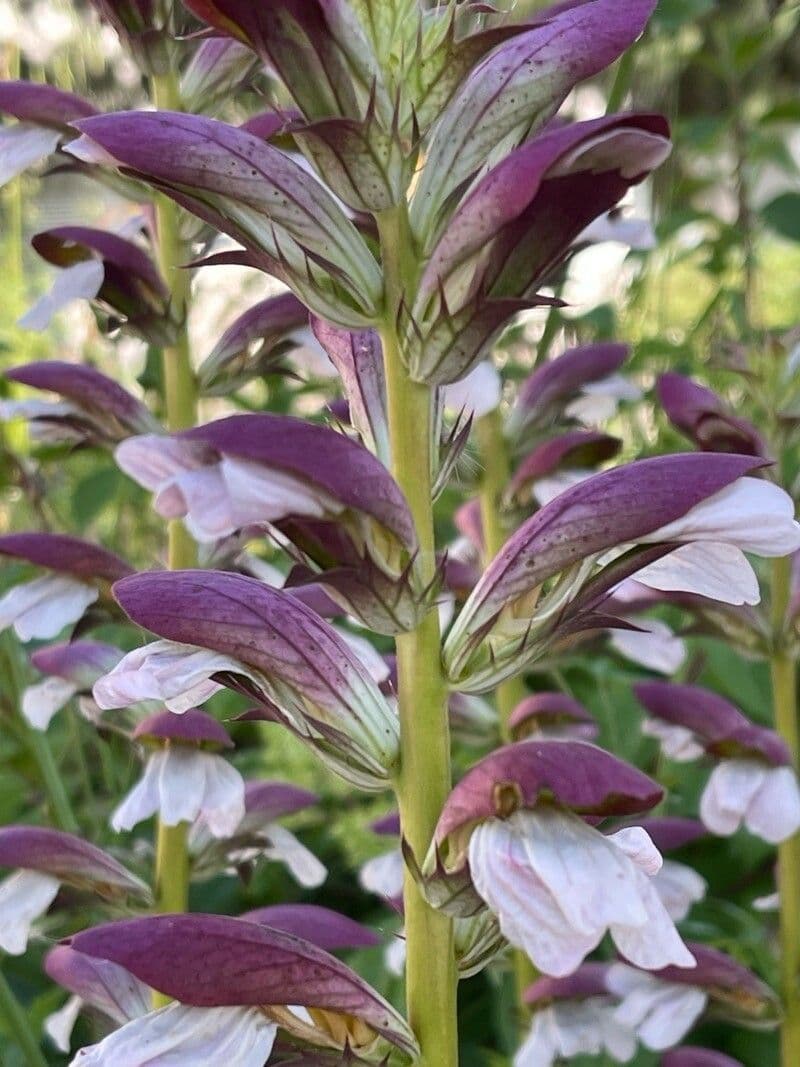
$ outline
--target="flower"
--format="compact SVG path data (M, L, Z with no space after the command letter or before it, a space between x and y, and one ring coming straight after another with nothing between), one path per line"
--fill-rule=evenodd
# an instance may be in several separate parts
M341 1052L346 1048L378 1058L392 1047L409 1058L419 1053L413 1034L397 1012L349 968L310 942L276 929L242 919L196 913L147 917L102 925L75 935L70 944L77 952L116 963L153 988L177 1001L172 1016L165 1017L165 1009L152 1013L117 1032L123 1049L135 1049L134 1038L144 1047L151 1037L156 1041L155 1052L177 1037L205 1043L214 1063L220 1050L232 1057L241 1047L227 1042L232 1028L237 1030L246 1050L269 1053L276 1026L308 1043ZM202 1045L177 1063L197 1064L204 1049ZM261 1061L250 1056L241 1063L260 1067ZM93 1062L108 1063L100 1054ZM131 1067L144 1061L134 1058ZM297 1008L312 1009L298 1014ZM188 1017L185 1009L196 1009Z
M589 963L582 965L570 975L563 978L540 978L524 992L524 1000L533 1013L530 1031L514 1058L514 1067L551 1067L556 1061L583 1054L596 1055L606 1052L615 1062L630 1062L636 1050L636 1037L631 1030L615 1019L614 1012L617 1004L606 983L608 964Z
M46 828L27 826L7 826L0 828L0 866L19 868L0 883L0 948L10 954L19 955L25 952L32 925L46 912L56 896L62 883L93 891L110 899L120 898L130 893L148 898L149 890L141 881L105 852L71 834Z
M628 615L619 615L620 619L636 629L610 629L610 646L625 658L648 669L667 675L673 675L685 661L687 653L685 644L681 638L675 635L670 627L660 619L648 618L644 619Z
M573 698L558 692L539 692L523 699L513 710L507 723L513 741L522 740L529 737L582 739L590 741L595 740L600 730L593 716L582 704Z
M103 584L131 573L129 565L113 554L97 546L73 537L44 533L21 533L0 536L0 554L49 569L52 573L14 586L0 598L0 631L12 625L20 640L51 639L61 632L64 627L81 619L87 608L97 600Z
M733 705L715 693L700 687L657 682L636 684L633 691L650 714L642 729L650 735L658 737L666 753L679 761L694 760L707 753L718 760L699 802L702 822L715 834L729 837L743 824L753 833L774 845L790 837L800 828L800 791L788 748L775 732L753 724Z
M454 789L444 806L423 871L435 885L436 879L456 883L453 901L444 908L485 904L498 918L501 931L510 942L526 952L540 971L555 976L568 975L599 943L608 929L621 951L644 967L655 968L670 964L692 968L694 960L679 937L650 880L661 865L661 857L645 832L636 826L605 836L581 817L645 809L658 801L659 789L649 778L602 750L581 741L539 740L518 742L498 750L477 763ZM474 896L465 891L464 880L469 879Z
M685 919L694 904L704 899L708 887L705 879L691 867L671 859L664 859L661 868L653 877L653 884L671 918L677 923ZM704 836L705 828L698 820L667 816L643 819L639 821L642 828L646 831L657 848L663 853L682 848Z
M247 912L240 918L268 926L305 939L330 952L344 949L372 947L380 944L380 939L371 929L329 908L308 904L286 904L261 907Z
M704 451L731 452L765 457L769 456L768 448L763 438L750 422L731 413L721 399L712 391L679 374L671 372L660 376L657 383L658 396L672 424Z
M97 642L78 640L73 642L58 644L37 649L30 657L32 665L47 676L43 681L27 687L23 692L21 708L23 714L32 727L39 730L46 730L53 716L78 693L88 693L96 680L115 666L123 654L115 647ZM92 708L85 708L84 713L90 712Z
M180 711L186 699L178 699L190 684L195 697L212 677L257 698L264 718L284 724L349 781L369 790L383 789L398 758L398 718L359 658L325 620L288 593L275 590L255 579L220 572L174 571L139 575L115 585L115 595L131 619L178 644L170 650L160 646L157 653L169 652L170 661L151 672L146 648L138 667L145 668L141 687L130 674L124 660L110 677L108 688L102 679L93 690L99 707L108 707L126 703L157 687L171 700L171 710Z
M219 754L206 750L233 747L226 731L216 720L198 709L190 709L179 715L167 711L151 716L139 723L132 736L156 746L147 759L143 776L112 814L111 825L117 831L130 830L138 823L156 814L166 826L175 826L182 822L191 823L201 816L212 835L223 839L233 835L245 814L245 784L238 771Z
M463 411L479 418L487 414L497 408L501 400L502 382L501 377L490 361L485 360L475 365L462 379L443 387L442 395L445 408L456 414Z
M444 660L452 685L461 690L482 693L569 638L612 622L597 611L617 585L630 576L655 588L687 591L735 604L756 602L759 584L744 551L770 556L786 555L800 543L800 526L794 519L794 502L779 486L743 475L761 462L755 458L717 454L683 454L645 459L597 474L562 493L523 524L494 558L472 591L445 640Z
M261 857L284 864L297 883L306 888L316 888L327 878L327 869L302 843L295 835L276 820L317 803L317 795L286 783L265 781L252 781L245 784L245 813L227 840L219 841L212 832L202 811L189 831L189 849L194 859L194 870L198 876L216 873L219 869L232 866L238 873Z
M72 120L98 113L92 104L73 94L47 85L10 79L0 84L0 112L18 120L15 125L0 127L0 187L31 166L45 159L57 149L67 134L74 134L69 125Z

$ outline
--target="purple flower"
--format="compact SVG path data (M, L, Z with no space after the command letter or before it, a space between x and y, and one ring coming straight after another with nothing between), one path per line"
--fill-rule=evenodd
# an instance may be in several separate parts
M707 752L718 760L701 797L700 813L703 822L715 835L730 836L743 824L753 833L774 845L786 839L800 829L800 789L788 749L782 739L772 730L754 725L733 705L715 693L700 687L657 682L637 684L633 690L650 715L643 725L643 733L658 738L666 754L680 762L696 759Z
M551 438L536 446L520 463L506 489L505 496L509 503L526 503L532 498L540 505L544 505L567 488L590 476L594 467L616 455L622 445L619 439L598 431L576 429Z
M18 955L25 952L32 925L50 906L63 883L82 889L88 889L111 901L133 894L146 899L150 896L147 886L109 855L98 848L71 834L46 828L19 825L0 828L0 867L18 868L0 883L0 948L9 954Z
M351 1048L358 1053L376 1054L393 1047L411 1057L417 1052L415 1040L404 1020L363 981L339 961L305 940L252 922L220 916L192 914L159 916L109 924L78 934L70 943L77 951L119 964L145 983L179 1002L175 1014L183 1020L182 1007L202 1009L193 1013L195 1021L209 1020L199 1028L205 1040L212 1041L212 1030L225 1030L230 1024L220 1009L239 1009L250 1033L259 1019L275 1033L276 1026L324 1048ZM115 1045L154 1033L164 1034L163 1010L117 1032ZM313 1016L297 1012L297 1008L313 1009ZM241 1060L248 1066L257 1062L253 1057ZM197 958L203 959L204 967L198 971ZM218 1038L222 1047L237 1049ZM104 1063L98 1052L95 1062Z
M329 952L345 949L371 947L381 944L381 939L370 929L344 915L325 907L308 904L287 904L262 907L247 912L240 918L265 925L305 939Z
M88 696L95 682L114 667L122 657L123 653L115 647L97 642L80 640L38 648L30 657L32 665L46 677L43 681L27 687L23 694L21 708L23 714L32 727L39 730L46 730L53 716L77 694L83 694L81 710L86 717L93 720L98 710Z
M254 377L262 376L277 363L286 348L301 342L303 331L308 327L308 312L294 294L286 292L266 299L256 304L241 315L226 330L198 370L198 379L205 392L214 395L231 392Z
M0 112L18 120L14 125L0 127L0 187L31 166L45 159L56 150L63 141L65 134L72 134L69 125L73 120L97 114L95 107L76 95L47 85L23 81L0 81Z
M126 173L151 182L197 216L244 244L253 253L249 261L286 282L308 307L336 324L360 328L375 320L382 297L380 269L364 239L324 186L284 153L247 132L212 119L175 112L130 112L96 117L76 124L84 136L69 145L70 152L86 162L123 167Z
M80 539L64 535L31 532L0 536L0 555L18 559L46 569L53 573L14 586L0 598L0 630L13 626L19 640L50 639L58 635L64 627L81 619L89 606L97 600L106 583L131 573L132 569L126 562L107 550Z
M660 376L657 383L658 397L670 421L702 451L739 453L769 458L768 446L762 436L750 422L731 413L721 399L713 391L694 382L684 376L670 372Z
M269 716L287 726L346 779L366 789L383 789L396 762L398 751L398 720L363 664L327 622L293 596L272 589L257 580L219 572L181 571L138 575L114 588L120 605L135 622L178 644L170 651L160 644L156 653L172 655L172 663L159 674L149 666L147 650L139 650L139 659L132 673L124 661L93 690L100 707L123 706L157 692L173 697L171 711L185 710L185 701L173 699L189 686L196 700L198 688L217 678L255 696L268 710ZM184 668L184 660L192 665L188 675Z
M173 329L169 320L169 292L150 256L136 243L112 232L83 226L65 226L37 233L31 241L40 256L59 269L54 286L19 320L22 327L38 331L46 329L57 311L76 298L96 299L111 328L116 328L122 322L135 334L156 345L169 344L173 337ZM152 426L152 419L146 419L140 429Z
M743 476L760 462L749 457L687 454L650 458L600 473L562 493L523 524L491 562L451 628L445 644L445 662L452 684L460 690L481 692L513 674L559 639L577 632L614 624L591 612L621 580L635 574L637 580L660 589L686 590L731 603L758 602L758 582L744 551L779 557L795 549L800 533L791 499L777 485Z
M237 770L215 750L233 747L227 732L215 719L198 709L190 709L179 715L167 711L152 715L140 722L132 735L135 739L149 743L152 749L146 760L143 776L114 811L110 823L116 831L130 830L140 822L156 814L166 826L175 826L182 822L191 823L201 817L213 836L226 839L234 834L245 814L245 784Z
M595 740L600 730L591 713L575 699L559 692L539 692L522 700L513 710L508 723L512 738L516 741L532 737L545 739L552 738Z
M6 370L5 377L10 381L61 395L61 401L38 400L0 401L0 417L7 420L20 416L28 420L31 438L46 442L83 442L109 445L130 435L159 429L158 425L144 404L111 379L91 367L59 361L43 360Z
M499 749L476 764L453 790L442 811L423 870L430 880L449 879L455 888L453 900L444 903L445 910L472 908L483 903L496 915L505 938L525 951L541 971L558 977L571 973L609 930L619 948L643 967L658 968L669 962L685 968L693 966L692 956L685 948L649 879L661 866L661 858L646 833L637 827L606 836L583 820L585 816L601 816L616 811L641 811L659 802L659 786L636 769L584 741L522 741Z

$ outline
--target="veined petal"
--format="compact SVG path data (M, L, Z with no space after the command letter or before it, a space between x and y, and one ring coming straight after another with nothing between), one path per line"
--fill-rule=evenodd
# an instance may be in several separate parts
M790 496L777 485L760 479L742 477L693 507L680 518L663 526L640 540L649 542L674 540L723 542L763 556L784 556L800 548L800 525L794 519L794 504Z
M67 945L61 943L49 951L44 961L44 971L58 984L120 1025L149 1013L151 997L150 989L122 967L109 961L94 958L76 951Z
M47 911L59 891L60 883L58 879L42 872L24 869L15 872L0 883L0 948L9 955L22 955L26 950L31 927L36 920Z
M193 1008L174 1003L128 1023L98 1044L81 1050L73 1060L71 1067L107 1067L112 1063L117 1067L151 1067L155 1064L168 1064L175 1067L210 1067L222 1063L244 1067L263 1067L272 1050L278 1028L257 1009L233 1007L207 1008Z
M99 595L94 587L67 574L49 574L15 586L0 599L0 631L12 624L19 640L49 639L58 635L64 627L79 620L88 606L96 601Z
M653 885L669 915L676 922L680 922L687 916L693 904L700 901L705 897L707 886L705 879L689 866L666 858L660 870L653 878Z
M111 826L116 832L128 831L141 822L155 815L159 809L159 780L161 760L157 758L163 753L155 753L146 761L142 777L117 807L111 817Z
M723 603L755 605L761 600L758 580L752 567L741 549L732 544L702 541L684 545L636 572L636 581L654 589L695 593Z
M74 682L53 676L45 679L41 682L26 688L22 698L22 713L31 726L38 730L46 730L52 718L75 694L79 688Z
M213 674L232 669L230 657L192 646L168 641L156 641L130 652L107 674L96 682L93 689L93 696L99 707L104 710L129 706L143 700L162 700L170 711L179 713L204 702L223 687L210 679Z
M155 434L143 434L127 438L116 447L114 455L119 467L139 484L150 490L157 490L177 474L204 466L209 460L209 449L202 445L180 438Z
M646 830L638 826L630 826L608 835L608 840L613 841L643 872L652 877L659 872L663 864L663 857Z
M203 757L206 768L205 787L201 809L205 821L212 835L221 838L231 837L245 816L245 784L239 772L224 757L211 753L203 752L197 754Z
M323 884L327 877L327 868L298 839L295 835L278 823L272 823L266 832L270 844L262 850L265 857L283 863L298 883L305 888L315 888Z
M705 1009L708 999L703 989L667 982L621 964L614 964L609 972L608 984L612 991L623 998L614 1015L617 1021L634 1030L644 1045L651 1050L660 1051L679 1043L689 1031Z
M290 515L298 515L321 518L326 515L337 514L343 507L326 493L289 473L237 458L224 457L220 465L222 476L232 503L230 507L236 519L235 529L249 524L274 520Z
M163 823L168 826L175 826L182 822L192 823L200 812L206 785L207 764L203 753L187 746L170 746L150 758L158 762L159 814Z
M183 518L193 538L201 543L214 542L230 535L237 529L233 516L230 494L226 490L219 464L180 473L165 483L157 492L153 502L155 510L166 519Z
M610 933L613 941L623 955L638 966L647 969L659 969L667 964L683 968L694 968L696 964L695 958L681 939L650 878L638 868L633 871L640 902L646 914L646 921L642 926L627 923L610 925Z

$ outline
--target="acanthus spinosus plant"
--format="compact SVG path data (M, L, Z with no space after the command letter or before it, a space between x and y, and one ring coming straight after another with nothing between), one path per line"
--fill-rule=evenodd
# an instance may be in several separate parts
M169 524L166 555L153 548L140 569L88 540L47 530L0 537L0 552L19 567L20 579L0 600L0 623L24 642L59 642L30 652L45 680L19 693L21 714L39 732L77 694L92 726L143 755L142 777L114 799L109 826L118 834L156 817L155 845L130 852L134 867L151 860L156 910L75 930L47 956L46 972L72 996L50 1030L69 1048L68 1024L86 1007L105 1019L98 1041L76 1052L74 1064L386 1064L457 1065L457 983L517 950L520 1021L547 991L548 1006L521 1031L517 1067L602 1048L623 1063L640 1043L659 1050L680 1042L708 1004L751 998L734 1019L775 1023L774 997L749 971L684 941L676 926L706 890L702 877L660 854L705 832L645 817L665 796L655 779L599 745L592 714L567 693L525 691L526 672L557 663L590 637L620 630L619 650L661 670L666 657L624 592L633 588L749 609L760 599L750 555L782 559L800 547L792 500L769 476L761 446L643 458L594 473L618 454L619 440L595 425L639 393L620 374L625 345L582 346L533 371L503 423L503 391L490 362L497 338L521 316L553 305L556 275L598 221L669 156L669 126L659 114L625 112L569 123L559 111L575 85L612 65L644 32L654 0L569 0L521 21L477 2L424 4L416 0L185 0L185 8L107 0L96 5L141 62L156 108L110 113L54 88L13 81L0 86L6 177L48 155L130 197L142 210L125 235L77 225L37 233L33 248L60 271L55 287L22 324L42 328L68 299L90 300L101 328L139 337L161 352L160 397L152 409L97 369L52 359L13 368L8 381L53 395L5 403L4 418L27 418L35 441L107 451ZM403 912L406 1014L330 953L373 941L331 910L285 912L281 900L238 917L189 912L189 885L279 859L305 889L322 886L327 869L280 820L317 800L291 783L243 780L213 700L226 688L243 699L240 719L283 728L344 782L337 795L394 794L401 848L361 879ZM0 889L7 953L19 952L63 884L147 899L147 886L109 855L63 831L16 826L0 830L0 863L16 871ZM694 754L721 757L699 814L711 833L727 833L735 818L758 832L768 797L798 798L790 754L770 731L745 730L731 707L714 729L675 692L661 717L690 733ZM190 351L191 268L221 272L232 263L265 273L284 287L238 317L208 353ZM339 383L345 402L309 419L307 409L230 411L255 382L296 377L303 348ZM461 544L441 538L437 501L456 491L474 425L485 469L479 500L460 511ZM236 126L204 113L259 79L268 85L268 108ZM671 1028L654 1018L664 1000L686 1012ZM771 841L798 829L792 808ZM588 1046L577 1034L588 1020L601 1028ZM120 648L91 632L113 626ZM730 797L741 777L753 803ZM37 1043L19 1036L33 1065ZM654 684L636 690L648 709ZM602 974L586 959L605 952ZM735 441L753 442L728 419Z

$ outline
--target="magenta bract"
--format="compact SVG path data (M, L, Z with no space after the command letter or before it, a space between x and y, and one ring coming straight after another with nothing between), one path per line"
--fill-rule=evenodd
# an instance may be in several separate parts
M77 95L48 85L22 80L0 81L0 113L9 115L23 122L69 131L69 124L78 119L98 114L98 110L90 103Z
M234 745L223 725L207 713L195 708L180 714L165 711L156 713L147 717L137 724L132 735L135 739L159 742L171 742L215 748L233 748Z
M0 555L19 559L57 572L71 574L79 578L113 581L133 573L133 568L118 556L97 545L66 535L35 532L0 535Z
M715 452L731 452L765 457L769 457L768 447L763 437L750 422L728 411L723 401L713 391L694 382L682 375L670 372L660 376L657 383L658 396L670 421L701 450Z
M302 938L327 951L374 946L381 943L381 939L370 929L344 915L325 907L308 904L284 904L258 908L241 915L242 919L261 924Z

